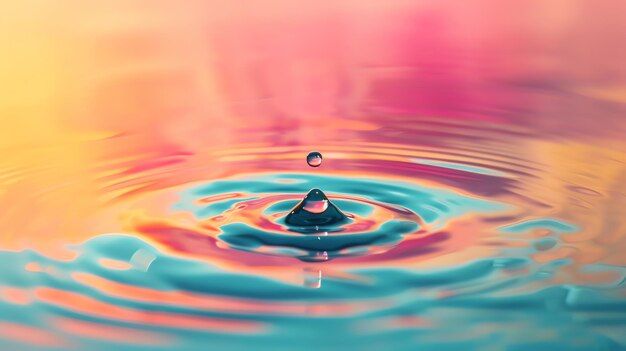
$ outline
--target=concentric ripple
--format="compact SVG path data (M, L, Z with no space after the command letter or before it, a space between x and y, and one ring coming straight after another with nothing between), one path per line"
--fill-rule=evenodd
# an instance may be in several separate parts
M175 349L192 351L210 345L216 349L235 350L302 350L416 350L481 350L487 345L506 350L510 345L539 350L619 350L623 343L625 271L618 255L611 257L597 243L613 243L619 248L620 198L615 192L568 179L558 183L549 163L485 149L485 145L456 143L454 147L406 145L370 142L345 145L331 143L319 145L325 157L321 167L308 167L301 158L313 146L275 147L267 144L165 156L163 160L127 168L129 172L110 172L99 181L110 208L106 222L120 224L116 230L83 230L84 239L64 241L60 250L2 250L0 256L5 274L0 275L0 345L8 350L108 350L114 347L133 350ZM299 226L287 223L284 219L311 189L321 190L349 219L332 224ZM605 217L597 217L597 210L609 198Z
M382 179L300 174L267 174L245 176L203 184L183 192L181 201L173 206L174 211L190 211L203 227L213 229L218 240L233 249L279 256L294 256L306 261L379 254L402 245L406 239L416 239L426 237L455 219L471 213L491 213L506 209L505 205L462 195L448 190L432 188L404 182L390 182ZM316 186L325 189L331 201L339 207L350 219L347 223L335 226L312 226L308 228L294 228L285 223L285 217L307 191Z
M327 350L366 349L373 344L396 350L414 350L416 345L434 349L478 348L486 343L503 346L511 342L506 337L499 340L480 332L485 326L485 311L498 311L501 333L523 346L547 349L566 346L567 350L614 349L614 340L592 329L602 327L606 312L625 308L617 297L624 289L614 289L610 283L590 288L582 284L564 284L554 280L568 265L566 237L581 231L578 225L547 216L529 216L517 197L488 197L419 177L401 179L374 174L269 172L244 174L179 186L167 192L167 211L156 215L136 214L126 218L129 234L115 233L97 236L69 248L71 259L55 259L34 251L0 252L7 273L1 277L0 312L13 318L0 326L5 347L24 349L24 344L64 350L73 345L83 349L105 350L112 342L139 349L173 348L191 351L209 343L228 349L276 350L289 338L297 338L299 350L318 350L321 342ZM288 225L284 218L311 188L320 188L349 218L348 222L306 230ZM507 176L449 163L428 165L443 173L452 168L456 179L487 181ZM587 265L600 274L611 273L624 280L626 273L598 265ZM329 330L325 335L311 335L311 330ZM159 197L154 195L143 200L153 204ZM571 314L586 322L570 322ZM520 322L526 326L522 334L517 333ZM610 322L625 323L619 315ZM546 331L557 339L545 338ZM551 313L542 314L547 305Z

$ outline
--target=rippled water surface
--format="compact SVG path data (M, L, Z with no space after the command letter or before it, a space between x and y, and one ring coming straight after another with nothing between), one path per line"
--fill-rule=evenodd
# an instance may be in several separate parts
M277 0L274 6L243 10L226 5L191 3L187 9L160 2L149 5L77 5L50 16L47 5L16 7L9 25L25 46L10 46L15 59L1 66L15 84L2 108L4 130L0 131L0 350L440 350L626 350L626 89L624 37L623 4L614 2L585 6L529 2L514 9L483 0L482 11L432 2L290 7ZM335 224L293 225L284 219L311 189L320 189L348 218ZM313 168L306 164L310 151L320 151L324 162ZM58 38L49 48L46 34L52 28ZM315 213L330 205L321 202L307 207ZM585 17L591 11L602 14L598 19Z

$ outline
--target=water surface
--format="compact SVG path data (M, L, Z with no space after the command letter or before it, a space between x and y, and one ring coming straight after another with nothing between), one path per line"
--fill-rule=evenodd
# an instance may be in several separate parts
M11 58L0 64L10 91L3 95L0 140L0 350L319 350L626 350L626 195L625 92L623 3L611 1L582 5L533 1L512 7L492 1L476 1L476 6L396 1L381 6L360 3L292 5L277 1L271 6L190 3L187 8L161 1L142 4L75 3L62 10L51 4L12 5L12 20L4 22L16 37L4 43ZM293 226L284 217L314 188L321 189L348 218L332 225ZM324 161L315 168L306 164L310 151L321 152Z

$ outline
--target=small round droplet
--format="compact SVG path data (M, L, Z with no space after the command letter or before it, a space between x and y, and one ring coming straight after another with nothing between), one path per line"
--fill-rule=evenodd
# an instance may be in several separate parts
M310 152L307 157L307 162L309 166L314 167L318 167L321 165L322 161L322 157L321 153L317 152Z

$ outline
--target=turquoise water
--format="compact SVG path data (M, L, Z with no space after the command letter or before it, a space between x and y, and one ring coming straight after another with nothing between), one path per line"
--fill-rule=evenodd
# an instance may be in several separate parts
M404 182L385 182L380 180L295 174L280 174L252 177L243 177L199 186L183 193L181 202L174 205L173 210L189 211L200 219L225 213L236 218L240 212L247 212L247 203L263 201L264 196L294 194L295 200L271 201L264 204L262 215L267 218L276 217L274 227L262 222L242 223L237 221L220 226L221 233L217 238L236 249L251 251L258 249L280 255L310 258L318 252L325 252L327 258L363 255L374 250L378 252L385 249L396 248L406 236L425 236L418 229L428 227L437 228L442 226L453 218L469 213L488 213L503 209L504 205L463 196L450 191L431 189ZM350 217L354 219L344 226L316 227L314 235L295 235L283 217L299 202L299 198L309 190L319 186L330 194L339 194L333 202ZM225 193L246 193L245 198L237 200L227 199L197 206L199 199ZM388 217L380 219L375 228L368 227L364 230L353 229L369 219L377 208L389 211ZM345 199L340 196L357 196L352 199ZM233 206L236 202L243 205Z

